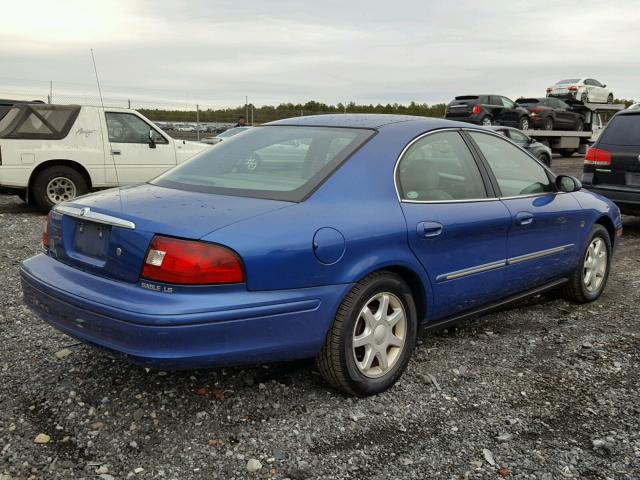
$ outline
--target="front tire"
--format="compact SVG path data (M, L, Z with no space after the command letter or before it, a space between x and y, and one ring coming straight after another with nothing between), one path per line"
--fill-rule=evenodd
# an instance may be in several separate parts
M586 303L591 302L600 297L606 285L608 278L610 269L612 246L608 231L602 225L596 224L592 227L586 247L581 257L580 264L571 277L569 284L564 287L563 292L565 298L572 301L580 303Z
M84 195L87 191L87 183L83 175L73 168L65 165L56 165L43 169L37 176L33 184L33 197L36 203L41 210L48 211L56 204L71 200L79 196Z
M385 271L380 271L369 275L355 285L345 298L341 304L322 348L316 359L316 364L321 374L333 387L346 393L361 396L368 396L383 392L398 380L406 368L415 344L417 332L417 314L414 299L408 286L398 275Z
M526 117L521 117L519 121L519 129L522 130L528 130L530 125L529 123L529 119Z

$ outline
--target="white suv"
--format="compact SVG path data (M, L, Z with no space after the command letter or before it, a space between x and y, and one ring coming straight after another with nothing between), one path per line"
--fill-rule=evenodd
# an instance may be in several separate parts
M204 144L173 139L138 112L128 109L70 105L30 104L15 104L0 120L0 192L19 195L24 201L34 201L41 208L47 210L57 203L68 200L92 190L148 181L210 146Z

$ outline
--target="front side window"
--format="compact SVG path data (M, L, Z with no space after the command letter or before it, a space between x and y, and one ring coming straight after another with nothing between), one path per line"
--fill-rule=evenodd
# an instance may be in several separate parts
M370 129L293 126L278 126L253 127L240 135L234 136L203 152L152 181L156 185L201 192L299 202L305 198L343 162L376 132Z
M397 181L401 198L406 200L421 201L438 201L476 199L487 198L486 190L477 165L470 151L459 133L450 131L428 135L414 143L405 153L399 163L397 174Z
M138 116L130 113L126 113L106 112L106 119L110 143L138 143L149 144L151 134L154 143L165 144L169 141L154 128Z
M496 136L477 132L468 132L477 145L488 163L497 181L503 197L507 197L536 194L542 194L555 191L551 181L544 168L531 157L517 147Z
M504 107L508 109L511 109L515 107L515 106L514 102L509 99L505 97L500 97L501 100Z

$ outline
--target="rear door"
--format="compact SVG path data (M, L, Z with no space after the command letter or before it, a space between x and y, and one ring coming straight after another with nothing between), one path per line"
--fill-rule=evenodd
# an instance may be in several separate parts
M433 288L434 298L432 319L450 316L495 300L503 294L507 232L510 222L510 214L505 205L496 198L486 175L478 165L460 132L455 129L427 134L415 141L407 150L398 164L396 178L401 204L407 223L409 245L428 273Z
M470 130L469 135L484 159L500 194L503 205L509 210L511 219L507 243L507 267L505 271L506 291L511 294L529 289L566 274L575 267L578 248L578 234L583 216L580 205L571 194L557 193L550 174L540 163L518 148L496 135Z
M596 166L594 174L594 185L612 185L636 188L640 188L640 110L636 113L630 114L615 115L601 134L595 147L610 152L611 156L611 162L609 166L603 165Z
M134 113L122 112L105 112L109 144L108 153L111 157L111 166L118 170L114 173L119 184L125 184L145 182L157 176L172 167L176 165L176 155L173 144L169 142L166 136Z
M502 116L502 122L504 125L515 126L519 126L519 113L516 109L516 104L508 98L504 97L498 97L503 106L504 107L501 114Z

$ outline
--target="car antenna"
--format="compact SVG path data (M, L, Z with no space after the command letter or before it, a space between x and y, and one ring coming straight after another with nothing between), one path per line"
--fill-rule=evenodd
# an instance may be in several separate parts
M93 48L90 48L90 51L95 74L96 78L100 101L104 116L105 120L105 125L107 125L107 137L109 144L109 149L113 164L115 174L118 187L118 196L120 203L121 211L123 211L122 201L120 189L119 190L120 184L117 169L117 167L113 153L113 149L109 135L108 129L108 125L106 123L106 114L105 107L101 90L99 79ZM104 148L104 134L102 134L103 150Z

